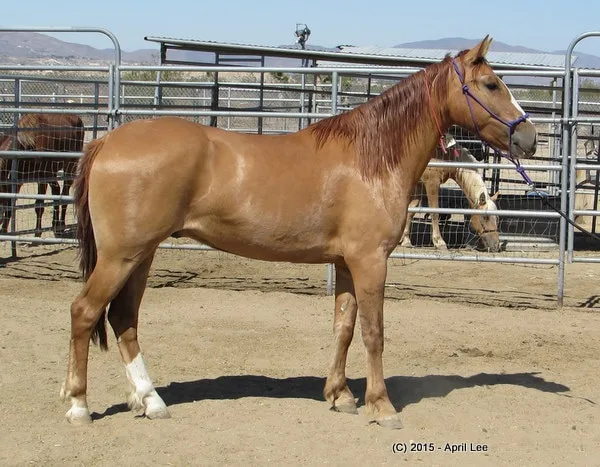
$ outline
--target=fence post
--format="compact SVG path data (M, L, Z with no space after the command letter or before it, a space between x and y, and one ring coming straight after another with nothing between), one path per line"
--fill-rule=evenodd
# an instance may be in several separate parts
M571 106L571 64L572 54L575 47L580 41L588 37L600 37L600 31L595 31L581 34L570 42L565 55L565 63L563 87L563 126L562 133L563 139L562 154L561 191L561 210L564 214L568 207L567 199L568 181L568 168L571 128L570 114ZM565 218L561 216L560 221L560 234L559 238L560 246L559 257L558 290L558 305L562 308L564 295L566 231L567 224Z
M108 94L107 98L108 110L108 129L109 131L115 128L115 117L114 113L115 93L115 74L114 65L110 63L109 67L108 84ZM119 92L117 89L117 93Z
M334 71L332 74L331 87L331 113L335 116L338 112L338 73ZM327 269L327 295L332 295L334 286L334 264L328 264Z
M569 125L570 135L569 165L563 167L563 170L569 169L569 182L568 199L569 203L568 216L570 221L574 222L575 218L573 211L575 207L577 183L576 181L577 175L577 168L578 137L576 120L578 115L579 87L579 77L578 70L574 69L572 77L572 90L571 115L573 122ZM574 228L572 224L569 224L568 228L567 245L567 262L572 264L574 255L573 251L574 245Z
M14 195L10 202L11 227L11 231L15 234L17 230L16 213L16 196L18 189L18 159L14 158L11 161L10 177L11 189L11 193ZM18 150L18 125L21 115L19 112L14 115L13 127L14 131L13 150ZM21 103L22 81L18 77L15 81L15 107L19 108ZM16 259L17 253L17 243L13 241L11 244L11 256Z

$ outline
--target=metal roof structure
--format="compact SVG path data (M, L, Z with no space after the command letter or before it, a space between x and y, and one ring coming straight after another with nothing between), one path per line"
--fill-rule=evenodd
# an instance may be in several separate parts
M500 52L491 50L487 55L488 60L495 68L499 65L515 67L532 67L555 68L564 68L565 62L565 54L535 53L513 52ZM429 49L419 48L380 47L370 46L341 46L341 52L345 54L374 55L379 55L400 57L404 59L412 59L417 58L432 61L439 61L443 59L447 53L456 54L458 50ZM571 60L571 66L575 64L577 57L573 56Z
M314 67L320 62L340 62L350 65L366 65L414 67L424 67L434 62L440 61L448 53L455 53L459 51L435 49L409 49L389 47L369 47L341 46L334 50L303 50L294 48L208 41L179 39L163 37L146 36L145 40L160 44L161 50L161 63L194 64L190 61L169 58L169 51L186 51L209 52L219 55L290 58L308 60ZM538 53L489 52L488 59L492 66L497 69L524 70L535 70L564 69L565 55ZM257 61L256 57L247 61ZM573 57L572 65L577 58Z

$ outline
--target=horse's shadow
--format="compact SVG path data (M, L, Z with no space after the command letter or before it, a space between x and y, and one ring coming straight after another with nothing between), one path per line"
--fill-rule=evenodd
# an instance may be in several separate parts
M276 378L254 375L241 375L237 376L224 376L212 379L203 379L185 382L174 382L156 389L168 406L189 403L204 400L230 400L248 397L256 397L324 400L322 393L325 382L325 378L310 376L300 376L285 378ZM511 385L557 394L570 391L570 388L562 384L546 380L533 371L524 373L502 374L481 373L467 377L456 375L430 375L421 377L395 376L386 379L388 392L393 403L398 410L427 398L444 397L455 390L480 386ZM359 405L363 404L362 396L365 392L366 382L365 378L348 380L348 384L355 396L359 396ZM91 416L95 419L100 419L127 410L126 404L116 404L100 414L95 413Z

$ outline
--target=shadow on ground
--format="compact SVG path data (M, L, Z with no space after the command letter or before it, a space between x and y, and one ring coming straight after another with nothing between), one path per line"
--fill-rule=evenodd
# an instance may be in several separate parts
M249 397L304 399L323 401L322 391L325 383L325 378L310 376L300 376L285 378L276 378L254 375L238 375L183 382L174 382L156 389L168 406L190 403L205 400L232 400ZM467 377L456 375L429 375L421 377L403 376L395 376L385 379L392 402L398 410L427 398L444 397L455 390L482 386L511 385L549 393L561 394L570 391L569 387L559 383L545 380L534 372L502 374L481 373ZM365 378L348 380L348 385L361 404L366 385ZM117 404L108 408L102 413L95 413L91 416L96 420L128 410L126 404Z

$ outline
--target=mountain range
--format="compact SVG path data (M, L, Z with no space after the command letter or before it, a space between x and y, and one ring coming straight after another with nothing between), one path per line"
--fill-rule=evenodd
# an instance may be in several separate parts
M63 41L48 35L39 33L6 32L0 34L0 59L6 64L70 64L74 65L87 63L108 62L114 58L114 49L98 49L87 45L71 42ZM122 53L122 62L130 64L158 64L159 50L148 48Z
M99 62L109 62L113 57L115 52L111 49L98 49L87 45L71 42L63 41L41 33L6 33L0 33L0 60L6 64L68 64L72 65L95 64ZM479 39L468 39L455 37L398 44L393 47L404 48L417 48L451 50L460 50L471 47L477 43ZM157 47L122 53L122 62L128 64L158 64L159 51ZM564 55L564 51L547 52L520 46L511 45L498 41L494 41L490 49L498 52L533 53L551 53ZM578 66L586 68L600 69L600 56L593 55L576 52ZM290 59L268 58L266 66L296 66L296 60ZM199 61L207 60L211 55L206 53L198 52L193 52L193 58ZM336 51L339 49L310 45L309 49L318 50ZM283 45L282 47L298 47L294 45ZM188 59L190 52L183 52Z

